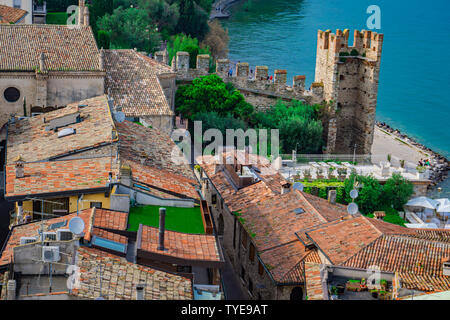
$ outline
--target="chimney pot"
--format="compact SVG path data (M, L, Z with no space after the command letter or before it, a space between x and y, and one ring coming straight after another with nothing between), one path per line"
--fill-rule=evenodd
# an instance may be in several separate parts
M336 190L329 190L328 195L328 200L330 204L336 204Z
M282 185L281 194L284 194L290 192L291 188L291 183L286 183Z
M159 211L159 241L158 250L164 251L165 250L164 245L165 227L165 224L166 208L160 208Z

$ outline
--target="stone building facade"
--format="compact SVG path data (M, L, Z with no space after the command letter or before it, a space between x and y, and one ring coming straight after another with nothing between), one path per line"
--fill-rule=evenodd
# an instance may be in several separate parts
M324 139L326 143L326 153L356 154L370 154L374 131L380 63L383 40L383 34L379 34L369 31L362 31L354 30L355 38L353 46L348 46L349 30L342 31L338 29L335 35L329 31L318 31L318 36L315 80L309 89L305 89L305 76L299 75L294 77L291 85L287 85L287 70L274 70L274 77L270 80L267 66L256 66L255 70L251 75L248 63L237 63L230 74L230 61L226 59L220 59L216 61L216 72L225 82L230 82L244 95L246 100L259 109L264 109L275 104L278 99L289 101L295 99L310 104L324 104L325 110L322 120L324 128ZM177 75L177 81L181 84L191 82L194 78L209 74L209 55L197 55L197 65L195 69L189 69L189 54L185 52L178 52L171 63L172 69ZM168 63L167 54L159 51L156 55L156 60Z
M0 95L0 126L4 125L12 115L22 116L49 111L65 106L70 103L104 94L104 82L105 72L103 68L103 62L90 27L85 25L80 25L74 28L57 25L0 25Z

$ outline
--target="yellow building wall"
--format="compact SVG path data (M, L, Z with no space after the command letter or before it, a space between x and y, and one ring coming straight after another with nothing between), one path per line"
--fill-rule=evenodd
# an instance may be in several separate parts
M87 194L83 195L83 199L79 203L79 211L90 208L90 202L102 202L102 208L109 209L110 209L110 198L105 197L104 191L103 193L91 194ZM77 211L77 202L78 196L70 196L69 199L69 212L72 213Z
M90 208L90 202L102 202L102 208L110 209L110 198L105 197L104 191L103 193L91 194L85 194L82 199L87 201L79 201L79 211ZM75 213L77 210L77 202L78 196L69 196L69 213ZM24 216L32 213L33 209L33 201L23 201ZM18 212L18 204L16 201L15 206L16 212Z

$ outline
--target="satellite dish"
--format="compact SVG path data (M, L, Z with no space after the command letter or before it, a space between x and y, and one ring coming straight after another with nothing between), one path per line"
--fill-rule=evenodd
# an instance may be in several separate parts
M297 182L293 184L293 189L296 190L303 191L304 187L304 185L302 184L303 183Z
M85 225L83 219L82 219L79 217L73 217L69 222L69 229L73 234L78 235L82 233L84 229Z
M350 196L352 199L356 199L358 196L358 191L355 189L354 189L350 191Z
M120 123L124 121L125 119L125 114L121 111L119 111L115 113L115 117L116 121Z
M358 207L356 203L350 203L347 208L347 212L352 215L356 214L358 211Z

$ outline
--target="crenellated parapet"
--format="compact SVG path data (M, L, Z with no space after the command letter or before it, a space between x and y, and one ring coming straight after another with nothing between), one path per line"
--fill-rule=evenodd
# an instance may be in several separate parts
M349 53L351 58L352 57L361 59L366 58L365 60L378 61L381 59L381 54L384 36L385 35L367 30L361 30L363 31L355 30L354 33L354 38L353 45L349 47L349 38L350 32L347 28L343 31L337 28L336 33L333 33L329 30L324 31L320 30L318 32L318 50L326 50L331 57L338 58L343 53ZM354 54L351 54L354 49Z
M218 59L216 62L216 70L215 74L219 75L225 82L230 82L248 98L256 96L266 97L268 99L251 99L251 102L257 107L267 107L272 104L279 98L286 100L303 100L309 103L321 103L323 100L323 90L319 90L312 88L306 91L305 86L306 77L303 75L295 76L292 81L292 85L287 85L287 70L279 69L274 70L273 77L269 76L269 68L266 66L256 66L253 72L247 62L239 62L234 67L228 59ZM196 68L189 68L189 53L185 52L178 52L172 62L172 70L177 73L177 80L184 82L188 82L200 76L208 75L210 56L206 54L198 55L197 60ZM156 53L154 58L162 62L161 54Z

